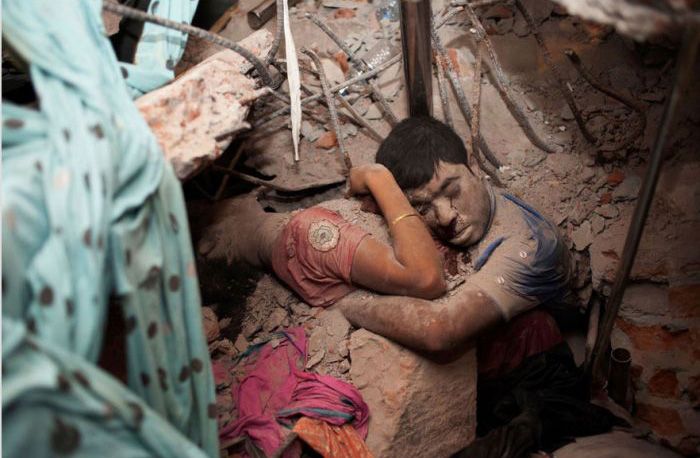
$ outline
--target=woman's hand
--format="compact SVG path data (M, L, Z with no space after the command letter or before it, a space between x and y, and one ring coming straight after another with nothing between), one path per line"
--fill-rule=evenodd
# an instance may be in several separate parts
M346 197L350 197L358 195L363 195L371 193L371 184L374 180L383 178L392 175L384 165L374 163L376 164L369 164L353 167L350 171L347 183L349 184L346 193Z

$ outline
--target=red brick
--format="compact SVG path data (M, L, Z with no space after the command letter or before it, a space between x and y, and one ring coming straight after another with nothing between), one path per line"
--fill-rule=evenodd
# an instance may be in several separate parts
M615 187L619 185L624 179L625 178L625 174L620 170L619 169L615 169L607 178L607 182L610 186Z
M634 348L643 351L667 351L673 349L680 351L692 351L694 356L700 355L700 351L696 351L700 337L700 330L692 329L687 332L675 334L663 328L663 325L642 326L634 324L621 318L616 319L616 326L629 337Z
M344 74L348 72L349 68L349 65L347 56L343 51L339 51L333 55L334 58L339 65Z
M667 369L663 369L656 372L649 380L648 387L650 394L660 397L667 398L677 398L679 395L679 388L678 390L679 383L675 371Z
M692 284L690 285L676 286L669 288L669 302L671 310L673 316L678 317L695 317L700 316L700 284Z
M695 409L700 408L700 375L689 377L688 385L686 389L690 401Z
M337 145L337 139L335 133L328 131L321 136L315 143L318 147L326 149L330 149Z
M640 388L640 379L642 375L644 370L643 366L636 364L631 364L630 371L631 381L636 391Z
M334 16L335 19L345 19L354 18L356 14L354 10L349 8L340 8L335 11Z
M673 436L684 432L684 426L681 418L679 414L676 410L644 403L637 403L637 417L648 424L655 433L662 436Z

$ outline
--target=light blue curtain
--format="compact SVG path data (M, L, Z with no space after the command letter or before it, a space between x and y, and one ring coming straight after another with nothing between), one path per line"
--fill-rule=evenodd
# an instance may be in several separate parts
M149 129L132 102L101 21L101 0L4 0L2 13L3 39L27 64L39 102L37 108L25 108L2 102L2 153L3 417L3 456L40 457L71 453L75 456L218 456L214 388L207 346L203 335L199 291L181 187ZM121 310L126 325L128 388L95 366L101 349L109 303Z
M128 84L134 97L140 96L169 82L174 76L173 70L183 55L188 37L187 34L151 23L144 23L143 31L137 46L133 64L121 64L126 70ZM151 0L147 12L152 14L170 19L179 23L190 24L198 4L198 0Z

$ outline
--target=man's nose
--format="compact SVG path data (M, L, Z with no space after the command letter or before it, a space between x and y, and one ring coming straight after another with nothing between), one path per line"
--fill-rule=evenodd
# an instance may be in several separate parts
M438 225L444 227L451 225L456 216L456 213L452 207L446 199L438 199L434 201L435 209L435 214Z

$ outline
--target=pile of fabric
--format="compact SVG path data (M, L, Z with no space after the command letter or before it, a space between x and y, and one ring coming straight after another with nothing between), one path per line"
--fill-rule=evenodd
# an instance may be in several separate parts
M211 365L202 329L201 304L181 187L148 127L134 105L102 23L101 0L10 0L3 2L3 41L27 67L39 103L33 108L3 103L2 169L3 279L2 361L3 455L12 456L219 456ZM116 304L125 323L127 386L97 367L110 303ZM192 10L197 4L188 0L162 0L153 4L187 3Z
M328 376L304 372L307 356L307 342L303 327L287 329L274 335L270 341L251 346L240 356L232 371L234 382L232 394L238 418L221 428L220 435L223 444L245 442L236 439L251 439L244 447L248 455L255 456L260 452L265 456L299 457L301 450L300 443L292 440L297 436L324 457L370 457L371 455L364 442L368 430L369 410L355 386Z

